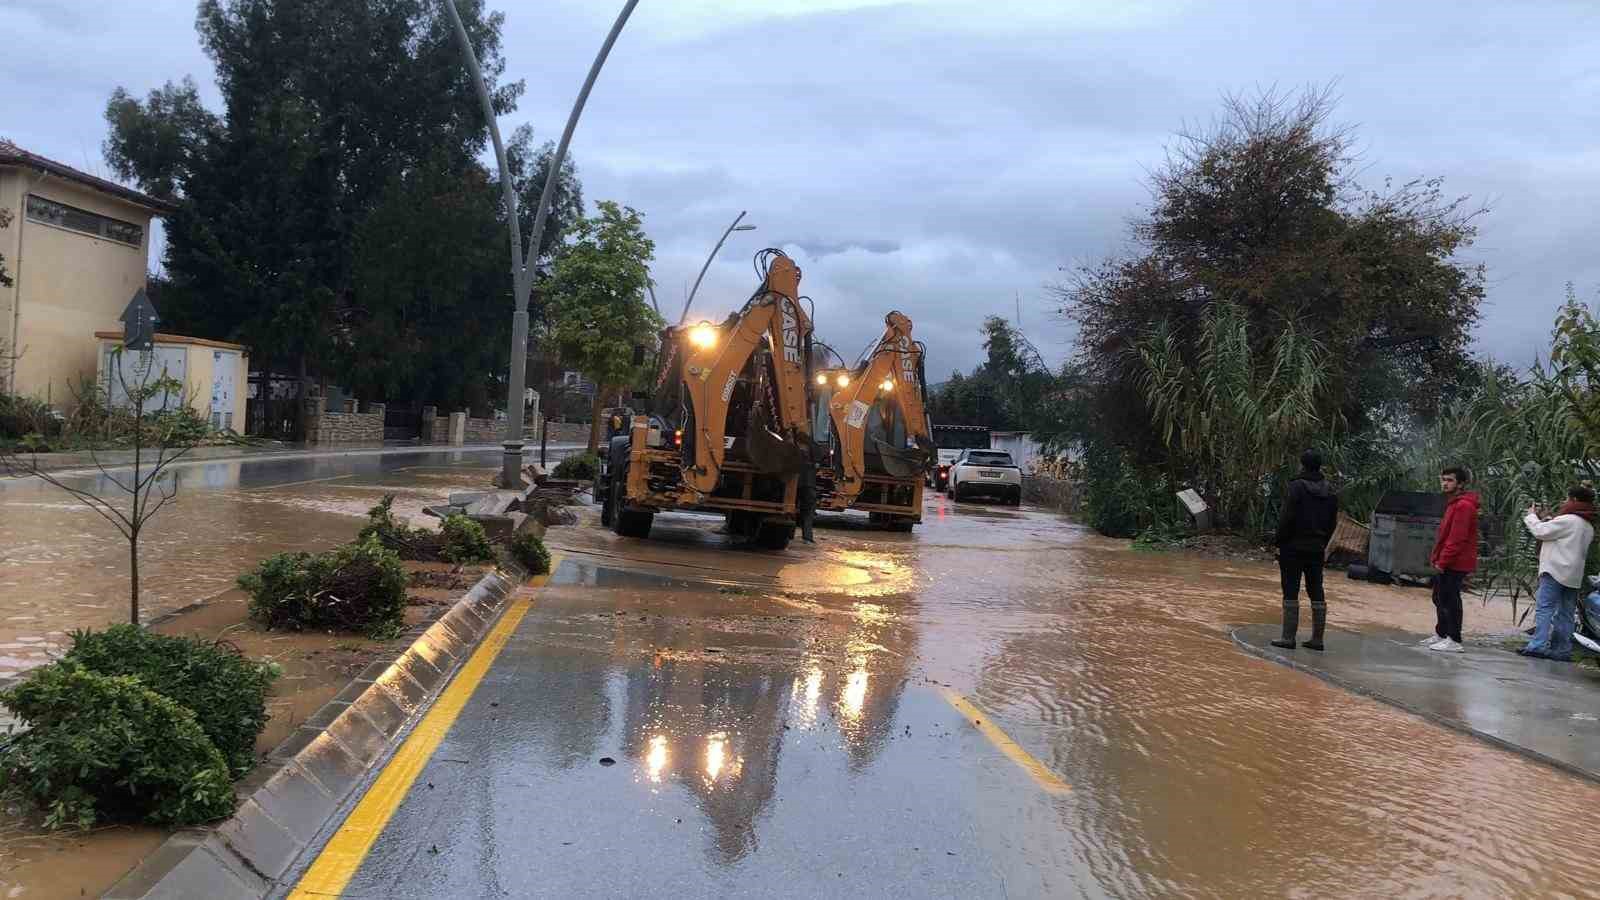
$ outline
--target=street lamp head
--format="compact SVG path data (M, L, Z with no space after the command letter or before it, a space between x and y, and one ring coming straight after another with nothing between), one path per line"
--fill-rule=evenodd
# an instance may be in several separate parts
M755 231L757 226L750 224L743 224L735 227L732 231Z

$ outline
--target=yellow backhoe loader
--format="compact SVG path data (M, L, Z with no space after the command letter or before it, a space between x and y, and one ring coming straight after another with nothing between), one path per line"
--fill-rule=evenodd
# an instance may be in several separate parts
M924 479L936 456L925 406L924 346L912 339L912 322L897 310L886 315L884 334L855 367L817 370L813 387L815 426L813 439L830 445L829 463L817 470L818 508L826 510L860 509L867 512L873 522L906 532L920 522ZM820 421L825 407L826 422Z
M814 461L808 410L812 325L799 300L800 269L785 254L769 248L756 257L761 284L743 307L719 325L707 322L664 329L661 336L661 361L648 415L636 415L627 430L608 441L595 491L602 504L602 521L623 536L647 537L656 512L667 510L719 511L727 516L728 532L772 549L783 549L793 537L799 513L800 475Z

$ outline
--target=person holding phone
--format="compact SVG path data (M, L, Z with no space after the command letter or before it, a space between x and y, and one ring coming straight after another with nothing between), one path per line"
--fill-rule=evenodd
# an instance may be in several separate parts
M1555 516L1546 518L1537 505L1530 506L1524 517L1525 526L1539 542L1539 574L1535 597L1535 631L1532 639L1518 654L1529 657L1570 662L1578 599L1583 580L1587 553L1594 537L1596 513L1594 491L1587 486L1577 485L1569 489L1567 499Z

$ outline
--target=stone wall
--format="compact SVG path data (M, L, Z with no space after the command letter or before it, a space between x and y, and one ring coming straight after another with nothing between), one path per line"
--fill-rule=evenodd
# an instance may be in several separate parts
M570 443L587 444L590 433L590 425L585 423L572 423L548 422L549 434L548 439L550 443Z
M1024 475L1022 479L1023 498L1029 502L1049 507L1065 513L1074 514L1079 513L1081 506L1081 491L1075 481L1036 475Z
M369 402L366 412L355 412L355 401L347 401L341 404L342 412L329 412L322 409L322 404L317 398L308 401L313 407L308 412L306 440L312 444L382 443L384 436L385 404Z
M498 443L503 439L504 427L500 422L491 418L474 418L468 417L465 421L464 441L470 444L481 443Z

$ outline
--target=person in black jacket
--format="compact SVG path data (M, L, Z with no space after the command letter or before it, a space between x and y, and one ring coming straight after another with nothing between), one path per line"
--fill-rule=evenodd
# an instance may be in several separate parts
M1321 472L1322 459L1315 450L1307 450L1301 456L1302 470L1289 482L1276 535L1282 584L1283 621L1281 639L1270 641L1273 646L1288 649L1295 649L1299 615L1299 588L1303 576L1312 612L1312 637L1302 644L1308 649L1322 651L1326 617L1326 604L1323 589L1323 568L1326 550L1337 523L1338 501L1336 494Z

